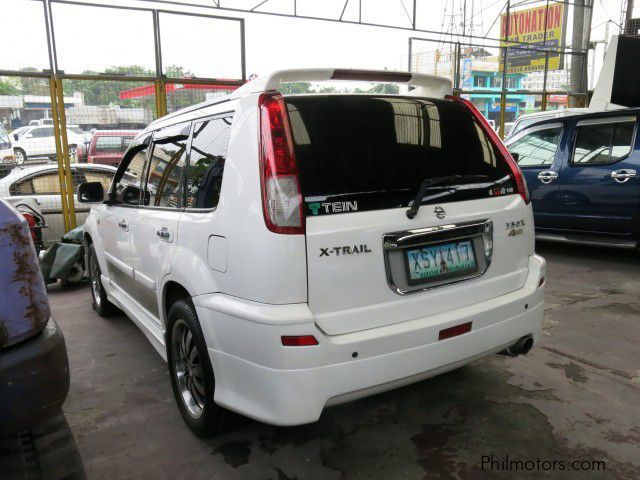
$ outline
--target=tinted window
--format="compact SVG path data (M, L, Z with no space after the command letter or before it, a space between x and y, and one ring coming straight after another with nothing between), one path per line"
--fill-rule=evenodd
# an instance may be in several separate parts
M10 187L10 194L15 196L24 195L59 195L61 191L59 177L57 171L51 172L44 172L15 183ZM78 186L85 179L74 169L72 169L72 183L75 194Z
M47 127L49 128L42 128L34 129L32 133L34 138L38 138L49 137L54 135L54 132L52 127Z
M599 164L614 163L630 153L635 126L635 122L631 122L602 124L578 126L576 142L572 163L578 165Z
M96 138L96 143L95 147L96 151L124 151L122 137L118 136L100 136Z
M463 176L448 183L428 188L423 203L431 203L488 197L496 190L490 187L500 185L502 193L514 192L507 165L497 159L494 148L466 108L450 101L354 95L328 97L318 96L287 96L296 154L300 166L303 195L311 213L323 213L318 204L329 201L356 202L358 210L406 207L413 201L423 180L449 176Z
M187 183L187 200L186 207L191 208L212 208L217 206L219 199L232 119L232 115L226 114L224 116L197 123L194 126Z
M182 203L181 201L182 191L182 174L185 167L186 151L187 140L181 140L179 141L172 141L154 144L149 163L147 181L145 187L144 205L159 207L180 207Z
M525 135L508 146L510 151L519 155L518 164L522 167L538 167L549 166L553 164L562 131L561 127L557 127L533 132Z

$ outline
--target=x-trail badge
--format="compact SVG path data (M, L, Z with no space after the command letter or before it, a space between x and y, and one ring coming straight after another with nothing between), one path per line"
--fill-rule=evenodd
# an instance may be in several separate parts
M443 219L446 217L446 213L444 209L442 207L438 206L437 205L434 209L434 213L438 219Z

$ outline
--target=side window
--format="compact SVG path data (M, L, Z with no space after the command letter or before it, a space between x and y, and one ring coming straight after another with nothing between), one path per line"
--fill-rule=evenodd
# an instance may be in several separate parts
M118 136L98 136L96 142L95 147L96 151L122 151L122 137Z
M25 181L25 183L30 183L31 193L35 195L49 195L60 194L60 183L58 174L54 172L36 175Z
M182 175L185 168L187 139L180 139L158 142L154 142L151 156L149 162L148 172L144 195L144 205L159 207L182 207ZM157 134L162 136L162 131Z
M231 113L194 124L193 135L187 181L186 208L215 208L218 204L220 194L224 168L233 115Z
M525 135L508 146L510 152L519 154L518 163L520 167L547 167L553 164L562 131L561 127L547 129L536 131Z
M52 127L49 127L45 128L40 128L36 129L32 132L34 138L40 138L49 137L54 135L53 129Z
M117 171L118 178L113 187L114 201L119 204L137 205L139 201L141 184L145 170L148 147L142 145L145 138L141 138L131 150L126 153L120 165L125 171L119 170ZM129 192L124 191L129 187ZM137 188L137 196L135 191Z
M85 170L84 173L87 182L98 182L102 183L104 192L108 191L111 184L114 176L112 172L100 171Z
M630 153L632 149L632 141L636 123L633 120L628 122L624 122L578 126L575 147L572 160L572 164L577 166L605 164L617 162Z

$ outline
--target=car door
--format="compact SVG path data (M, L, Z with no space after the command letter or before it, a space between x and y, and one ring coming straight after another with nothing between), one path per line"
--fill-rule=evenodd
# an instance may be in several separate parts
M555 122L527 129L517 134L507 142L509 151L518 156L518 163L525 177L533 205L536 229L557 228L557 221L554 203L558 185L555 181L558 177L562 160L562 151L560 147L563 135L563 123Z
M171 263L177 240L178 226L183 206L184 186L183 174L185 167L187 146L191 125L187 123L158 130L154 135L143 185L143 205L137 210L131 224L132 246L135 262L134 266L137 298L139 303L152 317L160 327L159 303L157 294L163 279L171 270Z
M54 131L53 127L41 127L34 130L33 134L35 134L31 140L32 146L28 149L34 153L32 154L37 156L46 155L51 155L56 153Z
M557 203L558 219L564 229L585 234L625 236L637 235L640 210L640 155L637 144L637 118L634 114L601 118L580 120L576 122L569 145L570 159L560 172L558 180Z
M106 260L110 283L132 299L136 298L136 286L134 278L134 269L135 261L131 238L131 224L141 200L141 184L146 164L148 152L148 137L143 137L132 146L125 156L115 176L113 184L109 192L109 200L97 219L99 235L101 239Z

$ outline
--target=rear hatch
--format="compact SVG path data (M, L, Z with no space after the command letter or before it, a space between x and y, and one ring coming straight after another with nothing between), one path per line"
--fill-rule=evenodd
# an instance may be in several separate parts
M318 326L329 335L343 334L406 321L469 305L505 294L523 286L527 275L528 256L533 247L532 215L521 194L522 185L515 180L517 175L470 110L457 101L392 96L345 95L286 96L306 216L308 279L308 301Z

